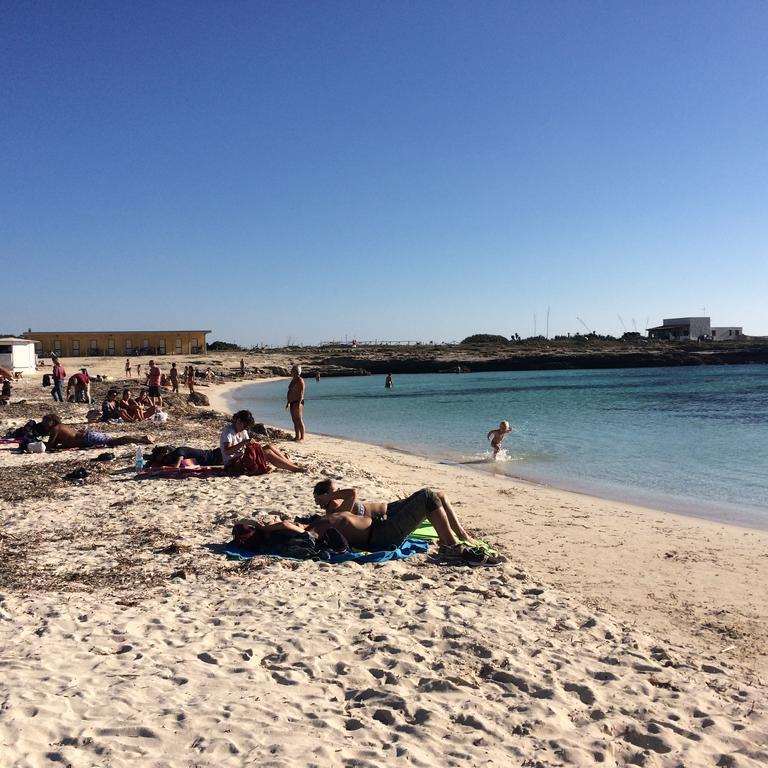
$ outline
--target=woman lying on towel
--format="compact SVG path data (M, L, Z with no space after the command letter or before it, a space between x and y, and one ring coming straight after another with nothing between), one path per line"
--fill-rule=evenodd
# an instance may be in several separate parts
M148 467L172 467L176 468L185 467L221 466L223 464L221 452L219 448L207 450L187 446L175 447L166 445L164 446L156 446L148 457L146 463Z

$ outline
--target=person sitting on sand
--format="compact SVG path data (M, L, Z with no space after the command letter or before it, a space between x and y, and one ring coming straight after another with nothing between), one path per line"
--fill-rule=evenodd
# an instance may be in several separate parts
M439 496L431 488L423 488L405 499L387 504L384 512L374 511L370 514L361 515L350 511L334 512L305 524L286 522L274 524L269 529L305 532L320 538L331 526L341 533L352 547L368 551L390 550L395 549L426 519L432 523L438 535L440 557L444 560L474 566L497 566L502 561L481 548L463 545L457 540Z
M224 467L233 474L246 472L242 462L246 451L251 445L263 461L277 468L292 472L307 472L306 468L292 462L276 448L270 444L261 445L257 441L250 437L248 430L254 426L255 421L250 411L242 410L235 413L230 422L223 431L220 438L220 446ZM262 472L269 472L271 468L267 467Z
M141 389L137 398L136 397L137 404L146 412L149 408L154 408L153 404L148 395L146 389Z
M146 407L133 398L131 390L128 388L123 389L122 397L119 403L121 417L126 421L133 422L137 422L145 420L153 416L156 411L155 407L150 405Z
M334 480L327 479L317 483L313 490L314 503L322 508L327 515L339 512L350 512L357 515L371 517L396 515L402 508L400 501L390 502L364 502L359 500L356 489L351 488L343 489L337 489ZM433 493L437 496L444 511L450 527L459 541L472 542L472 538L460 523L446 494L442 491L433 489Z
M47 414L42 418L41 425L48 437L47 450L71 448L91 448L114 447L135 443L146 444L151 444L155 442L155 438L151 435L122 435L117 437L89 430L77 430L62 424L60 418L55 414Z
M491 441L491 445L493 452L493 456L495 459L500 450L501 444L507 434L512 431L511 427L507 421L501 421L499 427L496 429L488 432L487 439Z
M295 428L295 441L299 442L304 440L305 433L305 428L303 420L303 412L305 384L301 376L302 370L300 365L294 365L291 369L292 378L288 388L286 407L289 411Z
M208 449L201 449L185 446L175 448L171 446L156 446L147 459L147 466L154 467L178 467L191 465L198 466L219 466L223 464L222 454L220 448Z
M102 404L102 412L101 421L106 422L117 421L123 417L120 411L121 406L118 400L118 391L114 388L110 388L107 392L106 397Z

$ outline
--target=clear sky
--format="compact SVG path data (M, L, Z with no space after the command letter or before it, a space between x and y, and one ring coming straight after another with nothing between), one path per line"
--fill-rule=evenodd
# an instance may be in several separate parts
M530 335L544 330L550 306L549 334L583 331L576 318L605 334L658 323L665 317L708 314L715 325L743 325L746 333L768 334L768 3L748 0L643 2L468 1L75 2L0 0L0 257L3 279L0 331L101 329L210 328L214 339L250 344L312 343L329 339L454 340L477 332Z

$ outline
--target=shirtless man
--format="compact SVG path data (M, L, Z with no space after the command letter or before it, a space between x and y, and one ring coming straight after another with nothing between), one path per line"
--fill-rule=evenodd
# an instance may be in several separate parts
M364 504L364 513L349 511L332 511L324 517L305 526L288 522L286 530L306 531L319 537L330 527L337 529L347 540L351 546L369 551L396 549L426 518L432 523L438 536L441 558L451 562L458 562L469 565L496 566L502 560L489 554L480 547L462 545L455 534L454 524L462 533L466 533L453 513L449 517L438 494L429 488L423 488L405 499L388 503L376 502ZM328 499L327 501L339 500L348 507L350 497L355 493L352 488L342 491L335 491L316 498L316 503L321 504L325 496L336 495L337 499Z
M161 409L163 404L160 390L162 373L160 368L155 364L154 360L149 360L149 373L147 383L149 397L155 407Z
M54 414L48 414L43 417L41 424L48 434L47 450L54 450L58 448L90 448L113 447L134 443L151 444L155 442L155 438L151 435L123 435L116 437L89 430L77 430L62 424L60 418Z
M126 378L130 378L131 374L131 364L130 359L127 358L125 364L125 374Z
M171 367L169 376L173 393L179 393L179 373L175 362L171 363Z
M295 441L299 442L304 440L305 432L305 428L303 420L303 411L305 384L301 376L301 366L295 364L291 369L292 378L288 388L286 408L289 410L295 429Z

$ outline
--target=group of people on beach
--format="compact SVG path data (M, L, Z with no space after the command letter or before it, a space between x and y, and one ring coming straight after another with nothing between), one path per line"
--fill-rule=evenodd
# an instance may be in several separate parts
M154 360L150 360L148 369L144 375L144 385L149 388L149 398L160 398L160 403L155 403L159 407L163 406L159 387L170 387L173 393L179 393L179 384L183 381L187 387L191 396L195 390L195 382L200 373L191 365L185 367L180 375L176 362L172 362L168 374L163 373ZM127 358L125 364L125 375L127 379L131 379L132 369L131 359ZM142 382L142 366L139 362L136 367L137 379ZM210 381L213 377L213 370L209 366L205 373L206 380ZM157 390L157 394L153 394L153 390Z

